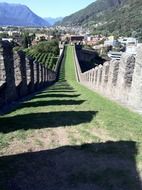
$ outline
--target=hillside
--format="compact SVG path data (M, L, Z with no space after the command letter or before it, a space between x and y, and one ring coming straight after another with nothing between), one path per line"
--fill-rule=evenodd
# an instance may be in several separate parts
M19 4L18 4L0 3L0 25L3 26L7 25L18 26L45 26L49 25L47 21L38 16L30 10L27 6Z
M87 26L94 29L96 31L100 31L104 33L110 32L111 33L113 32L119 34L119 33L124 34L130 35L133 31L137 31L138 33L142 33L141 27L142 25L142 16L141 18L142 12L142 1L140 0L97 0L84 9L81 10L71 15L64 18L61 24L64 25L76 25Z

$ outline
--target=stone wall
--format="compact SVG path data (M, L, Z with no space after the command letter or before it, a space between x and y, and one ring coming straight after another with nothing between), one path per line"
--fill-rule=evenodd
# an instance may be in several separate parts
M56 81L58 71L58 67L56 68L57 70L53 71L48 69L48 68L34 60L30 57L26 57L25 53L23 51L15 52L14 52L12 47L10 43L5 41L6 42L1 42L0 47L0 108L11 103L11 102L16 101L21 98L24 97L29 94L37 91L40 89L49 85ZM63 53L60 55L63 56ZM61 57L59 60L61 61ZM59 62L58 60L58 64L59 66Z
M119 102L128 107L134 108L136 110L142 111L142 46L137 49L137 53L135 57L124 53L120 61L111 60L111 61L106 62L102 65L97 66L94 68L83 73L81 71L79 62L76 55L76 51L74 54L76 66L77 75L79 79L78 81L97 92L98 92L103 95Z
M88 70L94 68L92 67L96 66L100 64L103 64L105 60L101 58L95 50L91 50L82 48L82 46L78 45L76 45L76 53L79 63L80 63L81 71L84 72Z

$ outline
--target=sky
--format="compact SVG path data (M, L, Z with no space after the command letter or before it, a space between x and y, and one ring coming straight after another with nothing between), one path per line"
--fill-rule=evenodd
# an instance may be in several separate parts
M61 17L67 16L83 8L84 8L91 3L95 1L96 0L0 0L0 2L15 3L27 5L31 10L39 16L44 17L52 17L54 18L62 16Z

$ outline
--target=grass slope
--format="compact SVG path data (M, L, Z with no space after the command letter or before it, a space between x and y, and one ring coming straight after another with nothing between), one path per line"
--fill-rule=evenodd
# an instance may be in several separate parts
M141 189L140 180L140 175L142 167L142 147L141 143L142 137L142 117L102 97L76 82L76 78L74 68L73 47L67 47L60 74L59 82L41 93L36 95L32 100L25 102L18 108L11 113L0 117L0 190L22 189L38 190L46 189L55 190L59 189L64 190L112 190L124 189L127 190Z

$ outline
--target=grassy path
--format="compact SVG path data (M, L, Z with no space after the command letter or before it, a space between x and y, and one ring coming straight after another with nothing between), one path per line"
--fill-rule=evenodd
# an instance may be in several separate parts
M132 112L102 97L76 82L74 69L73 50L71 46L67 48L66 56L63 62L61 70L60 79L56 84L36 96L31 100L22 104L23 105L11 113L0 117L0 180L0 190L9 190L14 189L29 190L41 190L45 189L52 190L63 189L100 190L123 189L127 190L141 189L139 176L142 169L142 116Z

